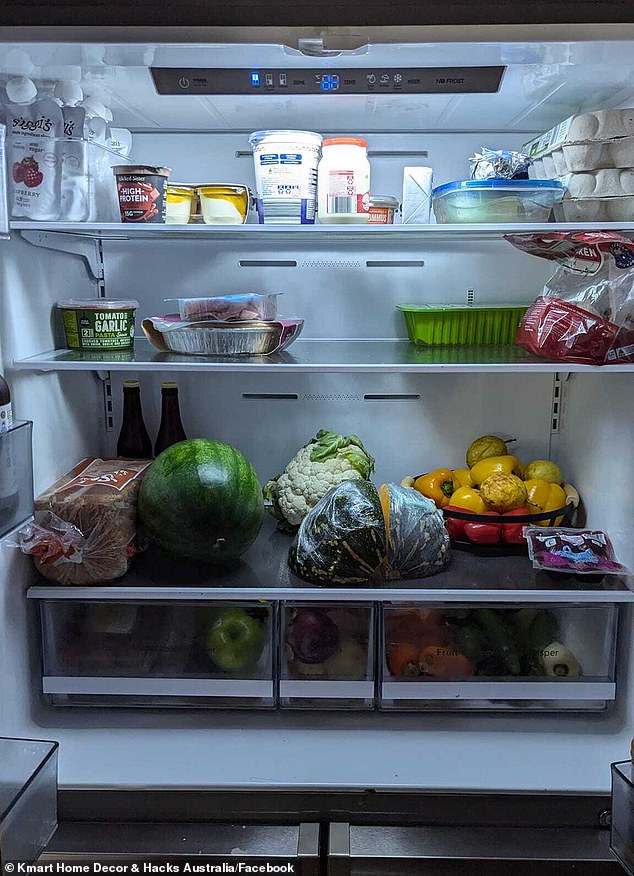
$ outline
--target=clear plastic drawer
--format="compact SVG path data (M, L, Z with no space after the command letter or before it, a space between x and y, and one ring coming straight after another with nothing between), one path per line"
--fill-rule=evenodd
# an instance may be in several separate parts
M14 424L7 432L0 432L0 537L29 518L33 512L33 476L32 453L32 424L29 420Z
M617 614L617 606L539 605L522 606L494 605L391 605L384 606L382 615L380 708L451 711L464 709L487 710L603 710L616 694L614 669Z
M283 604L281 611L280 683L279 694L281 707L323 709L369 709L375 706L374 652L375 626L374 605L366 603L287 603Z
M57 743L47 741L0 738L0 869L4 869L3 865L12 861L30 862L35 860L46 846L57 826Z
M173 706L262 708L274 706L275 637L275 610L273 604L264 602L166 603L143 601L75 601L41 600L43 648L43 693L55 705Z
M634 876L634 764L630 761L612 764L612 814L610 846L614 854L630 876Z

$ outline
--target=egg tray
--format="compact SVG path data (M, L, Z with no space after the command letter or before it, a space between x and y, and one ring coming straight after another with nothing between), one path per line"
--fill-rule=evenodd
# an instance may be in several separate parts
M550 179L572 173L608 168L634 168L634 107L617 110L597 111L571 116L540 136L523 145L523 149L533 160L530 175L536 179Z

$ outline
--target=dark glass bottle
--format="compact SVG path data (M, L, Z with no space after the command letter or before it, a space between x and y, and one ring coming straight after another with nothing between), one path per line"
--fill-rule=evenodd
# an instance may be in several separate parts
M138 380L129 380L123 382L123 411L122 424L117 445L117 453L118 457L130 459L150 459L152 455L152 444L143 419L141 402L140 385Z
M180 412L177 383L173 382L164 382L161 387L162 399L161 420L154 448L155 457L169 447L187 438L182 423Z

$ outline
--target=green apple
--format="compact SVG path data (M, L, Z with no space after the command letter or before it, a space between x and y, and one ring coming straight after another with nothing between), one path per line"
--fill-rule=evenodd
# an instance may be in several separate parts
M236 673L255 667L264 647L264 636L261 623L242 609L233 607L221 611L208 630L206 638L206 649L211 659L221 671Z

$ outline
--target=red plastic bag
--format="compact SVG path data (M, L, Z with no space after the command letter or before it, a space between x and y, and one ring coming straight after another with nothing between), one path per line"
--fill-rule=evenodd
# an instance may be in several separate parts
M551 359L598 365L634 362L634 243L616 234L596 232L522 235L509 235L505 238L522 251L558 262L557 270L548 281L542 293L528 309L517 331L516 344L536 355Z

